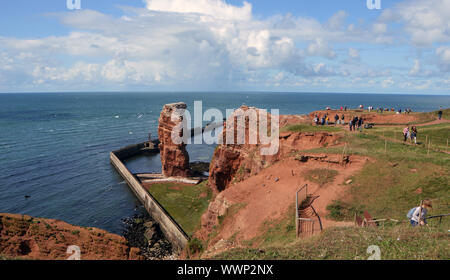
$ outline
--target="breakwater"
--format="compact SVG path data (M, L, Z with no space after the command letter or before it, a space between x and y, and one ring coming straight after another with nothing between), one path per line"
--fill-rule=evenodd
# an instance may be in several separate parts
M118 172L125 180L128 185L138 198L152 218L159 224L161 229L166 237L171 243L173 247L176 251L180 251L184 249L189 241L189 237L180 226L154 197L143 187L139 181L127 168L122 161L128 157L136 155L145 147L145 143L128 146L124 148L110 153L110 160L112 164Z

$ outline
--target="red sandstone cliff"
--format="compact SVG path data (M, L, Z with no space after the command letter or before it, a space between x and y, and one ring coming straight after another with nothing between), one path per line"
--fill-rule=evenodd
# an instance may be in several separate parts
M172 121L172 114L178 110L178 112L186 109L187 107L185 103L174 103L172 104L167 104L164 106L159 119L158 135L160 142L159 147L162 166L162 173L166 176L172 176L187 177L189 174L189 156L186 150L186 143L176 144L172 142L172 132L174 128L183 121L182 116Z
M245 130L245 135L246 143L241 145L235 144L231 145L227 144L218 145L214 153L210 166L210 171L209 184L214 192L218 193L228 188L233 181L237 182L246 177L258 174L261 170L279 160L290 153L303 150L327 146L337 144L338 136L325 132L308 133L304 132L281 132L279 136L279 149L277 153L273 155L261 155L261 149L268 146L260 143L254 144L248 144L249 135L253 133L258 133L253 128L249 128L247 119ZM280 123L281 125L290 123L291 116L280 116ZM222 137L225 143L226 133L226 122L225 123ZM237 135L237 124L235 120L235 139ZM249 107L244 106L240 108L246 111ZM270 124L270 114L268 114L268 121Z
M80 260L134 260L143 259L139 254L139 249L135 248L129 247L124 237L95 228L87 228L71 225L61 221L49 219L35 218L26 215L4 214L0 214L0 258L50 260L67 260L72 255L67 253L68 247L74 245L79 247L81 251Z

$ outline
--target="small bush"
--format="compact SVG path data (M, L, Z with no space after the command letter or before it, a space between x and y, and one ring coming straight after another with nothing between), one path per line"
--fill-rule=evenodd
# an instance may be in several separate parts
M188 244L189 252L192 255L199 253L201 253L203 250L203 245L202 241L196 238L194 238L190 240Z
M339 200L335 200L325 208L329 211L329 217L334 220L339 221L340 221L353 218L354 214L357 213L359 214L362 213L353 207L350 207L348 204L343 202Z

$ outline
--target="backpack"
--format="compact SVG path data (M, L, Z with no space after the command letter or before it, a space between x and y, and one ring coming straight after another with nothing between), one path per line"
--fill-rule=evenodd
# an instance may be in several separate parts
M413 207L415 208L410 209L406 216L407 216L408 219L411 219L417 207Z

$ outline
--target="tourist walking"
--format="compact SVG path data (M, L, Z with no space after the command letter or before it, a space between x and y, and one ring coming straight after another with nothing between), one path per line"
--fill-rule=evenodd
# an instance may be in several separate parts
M409 132L409 127L405 127L403 131L404 138L404 142L406 142Z
M353 123L352 124L353 120L353 117L352 117L349 122L349 130L352 131Z
M364 122L363 121L362 116L360 116L358 120L358 125L357 123L358 129L358 130L362 132L363 128L362 126Z
M441 108L438 113L438 119L441 120L442 118L443 112Z
M353 131L356 131L356 125L357 125L359 120L357 116L356 115L352 121L352 125Z
M411 141L414 140L414 143L417 144L417 130L416 126L412 126L411 131L410 138L411 136Z
M345 118L344 114L342 114L341 119L341 124L344 125L345 125Z
M339 117L337 113L334 118L335 122L334 121L335 127L338 123L339 125Z

